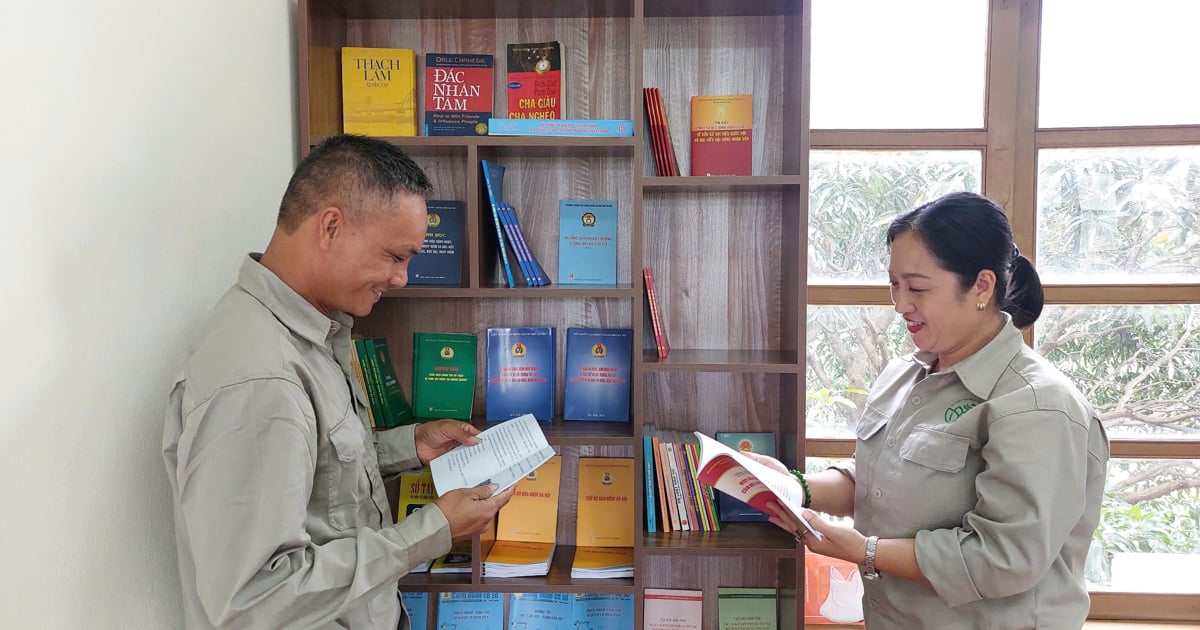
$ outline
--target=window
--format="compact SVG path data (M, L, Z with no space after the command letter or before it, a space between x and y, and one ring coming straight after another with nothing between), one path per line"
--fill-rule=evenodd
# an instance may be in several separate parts
M912 349L887 295L884 230L894 215L951 190L979 191L1006 207L1018 246L1035 262L1044 283L1047 307L1026 340L1073 379L1096 408L1111 436L1113 456L1099 526L1086 568L1094 615L1119 619L1190 620L1200 583L1193 570L1200 558L1200 123L1197 83L1187 79L1184 61L1200 57L1200 42L1190 28L1200 19L1200 4L1179 1L1043 0L1039 3L812 0L811 104L806 389L806 454L812 463L853 454L853 429L871 383L886 360Z

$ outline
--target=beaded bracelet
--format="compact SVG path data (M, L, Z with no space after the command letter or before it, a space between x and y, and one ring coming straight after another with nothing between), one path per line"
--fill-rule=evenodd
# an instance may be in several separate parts
M810 508L812 501L812 495L808 484L803 473L794 469L789 472L797 478L804 492L805 497L802 506L804 508Z

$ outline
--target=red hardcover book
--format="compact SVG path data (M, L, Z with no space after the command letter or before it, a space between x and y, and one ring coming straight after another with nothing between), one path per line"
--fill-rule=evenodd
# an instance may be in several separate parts
M492 117L493 97L494 56L489 54L465 54L427 53L425 59L424 112L424 127L426 136L449 136L488 135L488 120Z
M654 93L656 106L664 138L665 149L668 166L668 174L672 176L681 176L679 169L676 154L670 131L669 122L666 115L664 103L661 94L656 87Z
M691 176L752 175L752 94L738 95L708 96L693 96L691 100Z
M668 174L664 159L663 145L653 100L653 88L643 88L643 94L646 118L646 125L649 133L655 165L655 174L660 177Z
M564 93L562 46L558 41L547 42L507 44L507 71L506 75L508 118L523 119L564 119L563 97Z
M658 305L651 268L645 267L643 271L645 290L650 313L650 317L655 340L657 355L660 359L669 356L670 348L666 331Z

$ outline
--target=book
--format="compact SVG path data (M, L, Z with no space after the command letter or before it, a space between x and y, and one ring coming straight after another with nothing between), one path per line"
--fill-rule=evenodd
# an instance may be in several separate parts
M773 502L788 510L817 540L823 540L823 535L813 529L803 517L803 491L794 477L770 468L699 432L694 432L699 440L700 464L697 477L701 482L769 514L773 513L767 504Z
M497 592L441 592L438 597L437 616L437 629L442 630L503 630L504 624L505 593Z
M506 420L528 413L541 422L553 419L556 387L556 327L537 327L495 327L487 329L486 354L487 379L485 389L486 420L491 421Z
M644 508L646 519L646 531L653 533L658 531L658 519L656 503L655 480L655 471L652 440L653 424L643 424L643 480L645 485L644 490Z
M489 54L425 53L424 127L426 136L487 136L489 131L488 123L493 113L494 56Z
M753 117L752 94L741 95L693 96L691 100L691 176L752 175L752 123Z
M559 227L558 284L563 285L581 284L586 285L615 285L617 276L618 244L617 232L618 216L616 201L598 200L560 199L559 204Z
M436 492L431 471L428 467L417 470L402 471L399 476L399 493L395 510L394 519L397 523L403 520L424 506L435 502L438 496Z
M497 259L503 282L510 288L527 285L521 274L516 254L511 249L502 218L503 182L505 167L493 161L481 160L481 165L486 196L486 206L490 211L492 219L492 230L496 236ZM519 284L518 277L522 280Z
M703 592L699 590L644 588L643 593L643 630L700 630L701 626L703 605Z
M634 572L634 556L632 547L610 547L576 546L571 568L570 577L575 578L604 579L632 577Z
M644 425L644 429L650 437L651 443L651 453L654 460L655 478L658 501L659 522L661 522L661 531L668 532L678 529L677 520L673 523L667 502L669 501L667 488L669 484L666 480L657 429L652 425Z
M557 543L528 542L496 539L491 547L482 566L482 574L487 577L531 577L544 576L548 574Z
M531 43L515 43L506 45L507 61L506 75L508 119L564 119L563 104L565 93L564 71L562 45L557 41Z
M623 457L579 457L578 462L578 474L576 528L576 547L632 547L634 534L634 501L636 469L633 458Z
M415 332L413 336L413 413L420 418L440 418L471 419L475 391L477 344L476 335L468 333Z
M646 309L651 323L650 330L653 336L654 345L658 358L663 359L669 357L670 346L668 337L659 304L654 282L652 269L648 267L643 267L643 275Z
M512 499L499 512L495 544L486 557L483 573L490 577L518 577L547 575L556 546L556 539L562 459L560 455L555 455L518 481Z
M358 352L359 359L367 385L368 396L373 412L375 429L384 430L418 422L414 415L413 410L400 386L385 338L377 337L362 337L353 340Z
M341 51L343 130L347 133L375 136L416 136L416 81L415 54L412 49L343 47Z
M420 253L412 258L408 267L408 286L462 286L463 251L465 234L465 214L463 202L455 200L427 200L427 230Z
M777 590L773 588L718 587L718 630L774 630L778 627L777 610Z
M646 114L647 125L655 167L655 173L659 176L676 176L680 175L674 147L671 138L669 124L659 88L648 87L643 89L643 97Z
M411 630L422 630L427 628L428 623L430 594L427 592L415 592L401 591L400 595L402 603L408 614Z
M515 257L520 267L521 273L524 277L526 286L542 286L549 285L550 281L537 259L533 254L529 246L516 214L516 210L510 202L500 201L498 211L510 251Z
M565 630L572 627L573 618L574 596L569 593L511 593L509 602L508 625L509 630Z
M547 136L570 137L631 137L633 133L633 121L621 119L585 119L491 118L488 127L488 136Z
M356 387L353 388L353 394L358 401L365 409L368 416L369 424L372 430L376 429L376 421L372 405L365 374L363 370L357 341L358 337L354 337L350 346L350 363Z
M714 437L719 442L739 451L755 453L774 457L776 453L775 434L763 432L717 432ZM718 508L721 519L726 522L767 521L769 517L766 513L721 492L718 497Z
M629 418L632 330L625 328L591 328L573 327L567 329L565 359L565 375L563 419L568 420L584 420L626 422Z
M634 596L629 594L575 593L574 599L572 628L576 630L628 630L634 627Z
M488 428L476 436L479 441L475 446L459 445L452 450L433 459L430 464L436 490L440 496L454 489L474 487L488 483L497 483L496 493L515 484L555 455L539 425L532 415L527 414Z
M449 551L435 560L430 570L430 574L465 573L470 573L472 566L472 541L468 539L453 543Z

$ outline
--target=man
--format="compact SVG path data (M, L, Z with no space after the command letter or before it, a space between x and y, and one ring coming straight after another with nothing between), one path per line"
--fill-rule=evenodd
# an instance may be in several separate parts
M397 580L419 562L447 553L452 542L479 534L511 496L512 489L492 496L494 486L453 491L395 525L379 473L416 467L460 444L475 444L477 431L467 423L444 420L372 433L366 423L365 401L349 367L351 316L367 316L386 289L405 286L408 261L421 249L426 229L425 199L431 186L423 171L400 150L381 140L346 135L330 138L312 151L297 168L283 197L274 233L263 255L251 254L243 262L237 283L222 297L195 339L171 392L164 433L164 458L173 491L178 556L187 627L406 628L410 625L397 596Z

